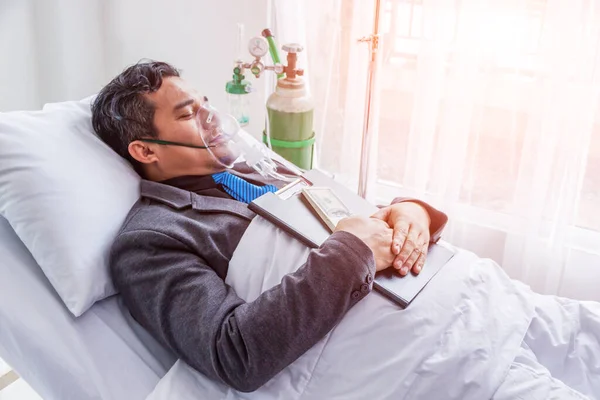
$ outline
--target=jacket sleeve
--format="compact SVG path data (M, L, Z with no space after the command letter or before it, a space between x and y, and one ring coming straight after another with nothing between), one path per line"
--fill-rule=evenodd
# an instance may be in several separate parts
M438 210L427 203L420 200L411 198L403 197L397 197L390 203L393 204L404 202L413 202L420 205L425 208L429 215L431 221L429 231L430 229L430 242L436 243L440 240L443 230L448 222L448 218L446 214Z
M211 379L222 382L237 390L245 392L254 391L303 354L331 330L349 309L372 290L372 282L375 272L375 264L372 252L362 241L350 233L336 232L319 248L312 250L305 264L294 273L286 275L280 284L263 293L254 301L246 303L210 268L209 263L177 239L160 232L144 230L123 233L117 238L111 254L111 267L115 283L134 318L187 363Z

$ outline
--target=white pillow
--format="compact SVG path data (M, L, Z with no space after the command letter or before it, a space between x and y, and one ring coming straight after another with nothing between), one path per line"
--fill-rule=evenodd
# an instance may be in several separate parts
M0 113L0 215L5 217L32 254L70 311L77 317L98 301L116 293L108 269L108 255L113 241L130 208L139 197L139 177L128 163L115 153L96 136L91 125L90 97L86 100L45 105L42 111Z

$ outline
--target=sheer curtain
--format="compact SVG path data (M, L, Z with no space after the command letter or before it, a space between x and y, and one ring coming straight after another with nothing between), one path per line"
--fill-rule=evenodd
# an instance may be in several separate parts
M382 24L378 79L374 93L377 133L374 142L369 199L382 202L400 194L423 198L448 213L451 220L444 239L498 261L512 277L522 280L541 292L600 301L600 170L599 70L600 30L600 2L589 0L381 0ZM323 12L320 1L307 0L304 20L285 21L306 26L308 61L313 92L317 101L316 126L319 137L319 163L353 185L358 173L364 107L368 48L355 40L371 32L375 1L343 0L328 3Z

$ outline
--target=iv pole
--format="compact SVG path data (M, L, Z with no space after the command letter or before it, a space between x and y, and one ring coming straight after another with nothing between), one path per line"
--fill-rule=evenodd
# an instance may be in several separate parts
M379 47L379 32L380 18L381 0L376 0L375 16L373 33L371 35L358 39L358 42L369 43L370 51L370 56L368 77L366 90L367 96L365 107L363 131L361 149L361 154L359 175L358 194L365 199L368 189L369 177L371 169L371 159L370 155L375 135L372 108L373 108L374 98L373 88L376 81L378 67L377 58Z

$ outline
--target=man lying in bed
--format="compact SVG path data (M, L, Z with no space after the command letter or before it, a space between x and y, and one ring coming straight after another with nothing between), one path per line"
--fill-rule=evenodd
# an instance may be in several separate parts
M335 327L348 311L371 292L374 272L390 267L405 275L410 271L419 273L425 261L428 242L438 239L447 220L446 215L418 200L397 199L371 218L351 217L340 222L331 237L317 250L313 251L304 265L250 303L244 302L225 282L231 257L254 216L245 206L257 195L283 186L285 182L264 178L239 164L229 171L210 154L198 133L197 115L206 112L208 99L191 88L171 65L149 61L128 68L102 89L92 106L94 130L113 150L131 162L142 177L141 198L132 209L115 241L111 256L111 265L114 282L135 319L192 367L214 380L241 391L254 391L303 354ZM212 152L227 152L216 138Z

